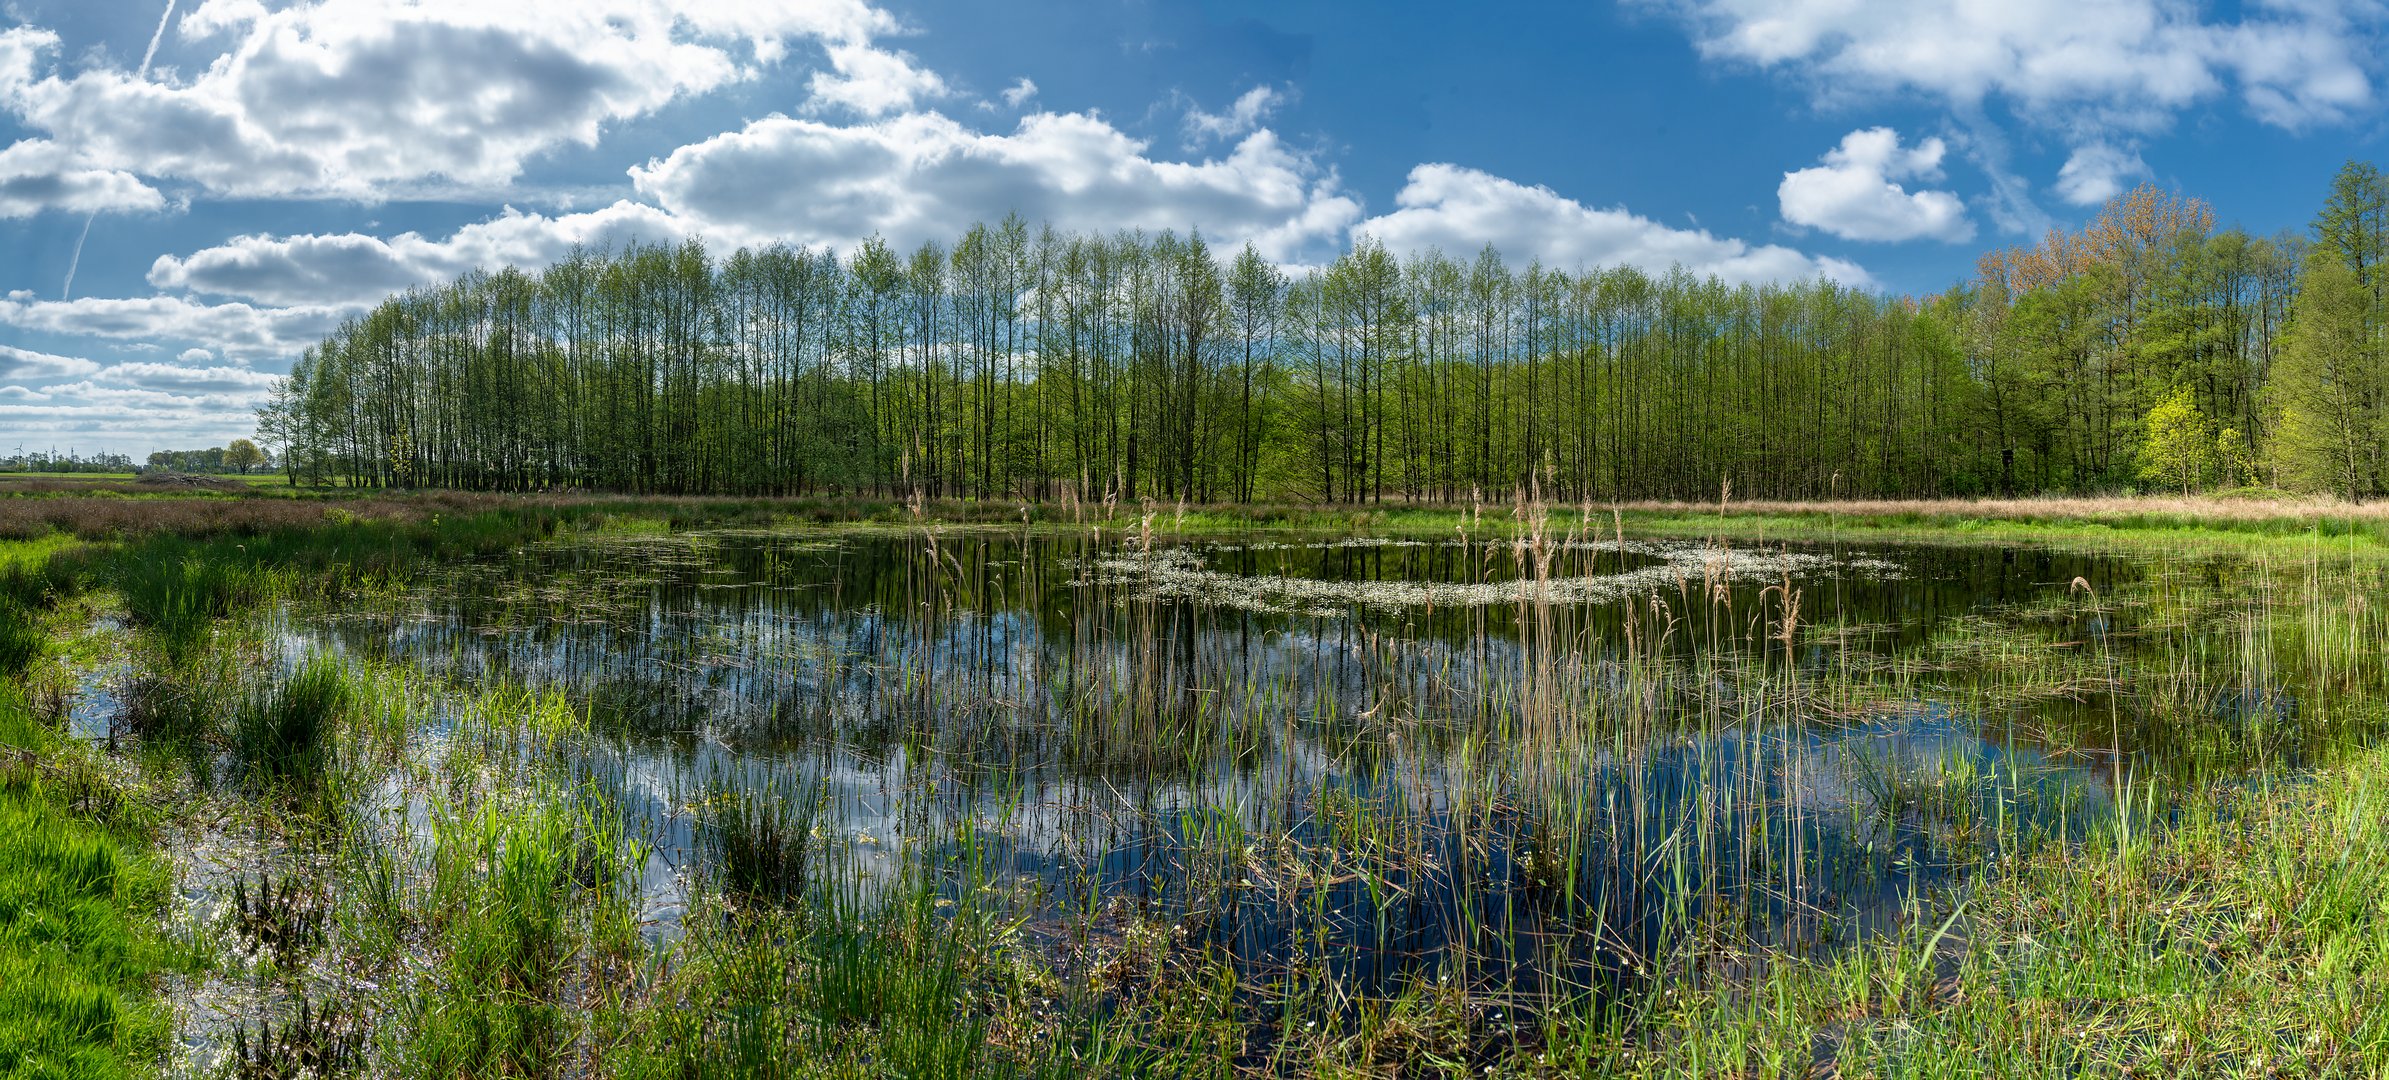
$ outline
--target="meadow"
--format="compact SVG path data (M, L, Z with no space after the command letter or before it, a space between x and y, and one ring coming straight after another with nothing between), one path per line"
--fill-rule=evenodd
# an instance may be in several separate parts
M53 1076L1904 1075L2375 1075L2389 1060L2389 816L2386 514L2372 507L2248 498L1912 503L1403 506L1358 510L260 491L162 494L102 483L0 485L0 1071Z

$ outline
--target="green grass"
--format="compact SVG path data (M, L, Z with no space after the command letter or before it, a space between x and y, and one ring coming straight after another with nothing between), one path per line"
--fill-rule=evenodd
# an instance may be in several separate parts
M2125 835L2111 829L2093 844L2049 847L2009 871L1986 878L1967 904L1960 937L1934 936L1947 919L1942 909L1919 910L1907 933L1854 948L1829 963L1785 962L1754 982L1721 982L1700 993L1666 999L1645 1022L1641 1049L1589 1044L1569 1066L1634 1075L1785 1074L1828 1064L1842 1076L1968 1075L2371 1076L2389 1061L2389 903L2389 749L2299 781L2267 785L2192 807L2176 828Z
M236 712L231 733L233 752L254 779L268 785L315 788L322 784L331 762L334 731L350 696L346 673L336 661L314 657L277 685L257 688Z
M170 963L155 922L169 894L170 876L129 823L95 817L94 808L111 806L107 784L33 720L19 692L0 680L0 1076L93 1078L146 1076L170 1040L170 1016L155 997L153 978Z

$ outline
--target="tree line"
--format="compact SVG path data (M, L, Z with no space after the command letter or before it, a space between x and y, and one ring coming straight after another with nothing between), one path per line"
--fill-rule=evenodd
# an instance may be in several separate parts
M846 253L773 245L716 256L699 243L577 252L544 270L480 272L392 297L306 352L260 414L259 434L295 481L512 490L578 488L643 492L1222 501L1462 500L1532 487L1552 498L1910 496L2275 484L2360 498L2389 493L2388 184L2370 164L2350 163L2306 236L2219 231L2206 204L2146 187L2116 198L2084 229L1983 257L1974 280L1930 298L1884 297L1822 281L1755 286L1623 267L1568 271L1477 254L1395 253L1365 238L1328 266L1287 274L1249 248L1225 257L1196 234L1072 235L1010 218L904 254L875 238Z
M191 450L163 450L150 452L145 458L146 468L150 471L203 474L247 474L270 469L274 459L250 439L235 438L225 445Z

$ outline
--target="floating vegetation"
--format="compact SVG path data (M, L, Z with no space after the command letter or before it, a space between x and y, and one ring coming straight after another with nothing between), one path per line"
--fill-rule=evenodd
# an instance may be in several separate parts
M1500 605L1587 605L1612 603L1700 582L1704 589L1767 582L1795 575L1835 573L1888 581L1899 573L1898 564L1875 557L1844 557L1790 549L1736 548L1688 543L1579 541L1540 549L1502 543L1476 544L1489 563L1499 556L1523 572L1509 579L1454 582L1391 580L1353 581L1230 573L1213 568L1202 549L1192 546L1131 548L1089 560L1085 583L1117 587L1119 601L1176 600L1259 612L1333 618L1357 608L1382 610L1486 607ZM1547 560L1560 551L1580 556L1608 553L1649 559L1648 565L1602 573L1550 577ZM1347 540L1316 545L1315 550L1396 546L1396 542L1370 543ZM1244 550L1301 550L1295 545L1250 546ZM1411 540L1399 546L1427 546Z

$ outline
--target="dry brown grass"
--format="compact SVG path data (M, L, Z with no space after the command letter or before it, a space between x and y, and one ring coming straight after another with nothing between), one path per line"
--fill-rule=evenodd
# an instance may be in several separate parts
M1855 517L1913 517L2034 521L2094 521L2104 519L2171 517L2193 520L2251 521L2333 519L2389 520L2389 501L2362 504L2327 498L2273 497L2138 496L2052 497L2019 498L1897 499L1821 501L1735 500L1725 509L1734 514L1836 514ZM1681 514L1717 512L1715 502L1646 501L1623 504L1623 510Z
M166 533L189 536L251 535L272 530L320 525L336 513L369 520L417 520L432 514L493 508L509 504L504 497L442 494L423 496L374 496L345 499L300 499L266 496L158 495L130 498L101 489L102 493L13 498L0 491L0 538L25 539L61 531L87 540Z
M838 522L926 520L945 523L1019 523L1023 502L931 500L914 507L888 499L830 496L783 498L612 495L595 493L337 492L167 490L122 481L0 480L0 538L24 538L57 531L91 539L168 532L192 536L243 534L320 524L335 513L376 520L419 520L431 515L503 510L619 513L669 517L677 522ZM1957 499L1735 500L1722 508L1730 516L1824 516L1933 524L1968 520L2028 523L2091 523L2179 525L2333 521L2389 524L2389 501L2360 504L2327 498L2267 497L2110 496ZM1367 507L1308 507L1276 504L1188 506L1214 523L1332 527L1343 511L1368 514L1372 525L1400 531L1407 513L1465 512L1467 507L1420 501L1392 501ZM1715 501L1645 500L1591 505L1633 514L1685 517L1720 514ZM1050 523L1075 519L1062 503L1034 507L1034 519Z

